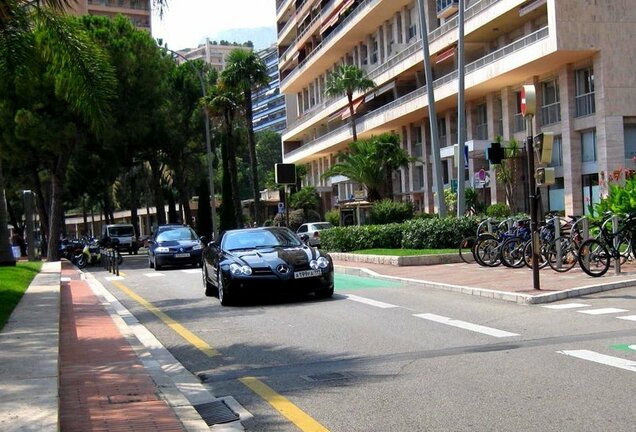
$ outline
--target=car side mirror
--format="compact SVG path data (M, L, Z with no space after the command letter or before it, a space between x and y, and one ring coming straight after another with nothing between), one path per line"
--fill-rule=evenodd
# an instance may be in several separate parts
M199 240L203 245L207 245L208 243L208 241L206 237L205 236L201 236L200 235Z

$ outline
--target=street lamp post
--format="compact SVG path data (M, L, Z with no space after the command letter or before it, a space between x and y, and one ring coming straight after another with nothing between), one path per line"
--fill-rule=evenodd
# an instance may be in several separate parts
M215 224L216 216L215 194L214 187L214 178L213 161L211 148L210 131L210 124L207 110L204 110L205 134L208 170L210 195L212 199L211 208L211 217L213 238L216 238L217 234L216 223ZM200 79L201 91L204 99L207 95L204 78L200 69L196 68L192 62L181 54L166 47L161 48L178 57L190 65Z

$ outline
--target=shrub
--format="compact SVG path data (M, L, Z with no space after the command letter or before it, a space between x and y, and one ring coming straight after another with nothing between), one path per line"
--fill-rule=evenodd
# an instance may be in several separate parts
M305 213L302 209L298 209L289 212L289 228L295 232L303 223L316 221L320 221L320 216L316 211L312 210L307 211L308 216L309 217L305 218ZM278 213L274 218L273 224L278 225L285 226L286 216L283 212L282 214Z
M505 218L510 216L511 210L509 206L505 204L501 203L496 203L489 206L486 210L487 216L497 218Z
M400 223L413 217L414 211L412 204L408 202L400 201L394 201L389 199L385 199L374 203L370 211L371 221L372 224L379 224Z
M387 224L383 225L371 225L357 226L337 227L327 230L321 231L321 245L323 249L336 252L346 252L356 250L379 248L400 248L402 236L403 228L402 224Z
M452 248L456 247L463 238L475 234L478 223L478 219L473 217L464 217L460 218L452 217L444 218L417 219L406 222L403 226L404 233L402 240L402 248L409 249L425 249Z
M329 222L336 227L340 225L340 214L338 210L333 210L325 213L325 221Z

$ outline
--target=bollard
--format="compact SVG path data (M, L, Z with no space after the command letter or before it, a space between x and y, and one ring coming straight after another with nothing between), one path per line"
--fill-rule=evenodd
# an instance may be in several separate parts
M614 249L617 253L615 257L614 256L615 262L615 274L617 275L621 273L621 262L620 264L621 256L619 248L620 246L620 240L617 234L619 227L619 221L618 216L614 215L612 218L612 229Z

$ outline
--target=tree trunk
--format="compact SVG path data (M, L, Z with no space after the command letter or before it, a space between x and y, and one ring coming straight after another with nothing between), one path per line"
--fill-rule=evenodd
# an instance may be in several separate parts
M234 145L232 130L232 119L230 115L226 113L225 116L227 140L227 146L228 168L232 193L232 199L236 224L236 228L243 228L242 211L239 192L238 179L236 160L236 153Z
M6 200L4 185L4 179L2 169L2 164L0 159L0 266L14 266L16 262L15 258L13 256L9 239L8 222Z
M37 210L40 223L41 249L42 254L46 254L46 242L49 230L49 224L48 226L49 219L47 210L46 199L43 186L37 170L34 166L30 172L31 180L34 188Z
M159 163L154 154L149 158L149 162L151 169L152 173L151 178L151 188L153 192L154 196L156 211L157 224L161 225L166 223L166 218L163 194L160 181L160 174Z
M186 175L183 169L179 169L180 172L177 172L176 181L177 190L179 195L179 202L182 207L183 211L183 223L192 227L193 223L192 212L189 204L190 198L190 194L189 194L185 179Z
M259 227L262 223L260 203L260 194L258 176L258 166L256 152L256 142L253 127L253 117L252 96L251 91L249 88L245 93L245 97L246 101L245 106L248 131L248 144L251 170L252 188L254 203L254 220Z
M353 142L357 142L357 133L356 126L354 109L353 104L353 93L349 92L347 92L347 96L349 108L350 116L350 121L352 130Z
M222 178L221 207L219 232L236 227L234 225L235 220L232 197L232 190L230 182L230 178L228 165L227 148L228 147L227 136L221 146Z
M48 261L55 261L59 260L58 251L58 246L63 222L63 187L69 161L76 143L72 140L62 147L63 149L57 159L57 162L51 176L51 202L47 258Z

